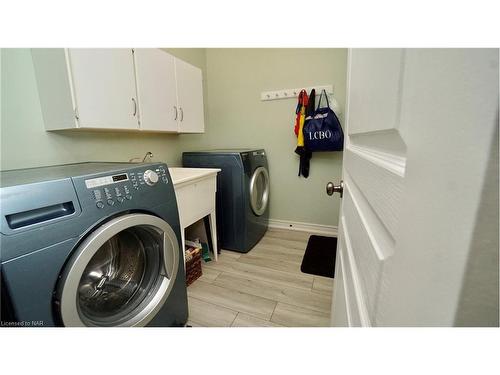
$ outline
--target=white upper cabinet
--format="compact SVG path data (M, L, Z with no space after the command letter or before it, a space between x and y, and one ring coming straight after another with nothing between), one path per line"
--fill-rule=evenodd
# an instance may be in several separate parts
M76 128L103 129L138 129L138 106L136 94L134 69L132 51L127 49L33 49L32 53L40 100L46 129L51 130Z
M33 49L32 53L39 94L46 130L81 129L135 130L182 133L203 133L204 127L203 94L201 70L172 56L166 52L156 49Z
M78 119L80 127L122 129L138 129L138 104L135 83L134 67L131 49L67 49L68 63L71 74Z
M134 53L136 73L138 97L140 106L140 130L153 131L178 132L178 127L179 109L177 103L177 98L175 74L175 64L173 56L165 52L158 49L135 49Z
M179 59L175 59L177 87L177 94L179 110L179 133L204 133L204 118L203 95L202 73L200 69L189 64Z

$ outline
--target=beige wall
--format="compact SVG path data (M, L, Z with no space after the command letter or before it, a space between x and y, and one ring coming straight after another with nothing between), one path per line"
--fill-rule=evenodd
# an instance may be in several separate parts
M134 157L141 157L148 151L154 152L154 160L165 161L172 165L180 165L179 135L145 133L83 132L62 131L58 132L45 132L31 56L30 49L2 49L1 82L1 137L0 170L41 166L86 161L126 161ZM171 53L199 67L206 73L205 58L205 49L171 49Z
M317 84L333 84L336 98L343 112L345 107L346 65L347 53L346 49L207 49L208 124L206 133L202 135L181 135L181 150L186 151L211 148L246 147L261 147L266 149L268 156L271 180L270 217L274 219L331 225L337 225L340 201L338 197L328 197L325 193L325 184L331 180L338 182L341 175L342 153L315 153L311 161L311 171L309 179L297 176L298 166L298 157L294 152L296 141L293 131L295 100L260 101L261 91L285 88L305 87Z
M178 135L142 133L82 132L45 132L31 57L29 49L2 49L1 86L1 141L0 166L1 170L86 161L126 161L133 157L142 157L148 150L154 153L154 160L164 161L174 166L180 165L182 151L222 147L262 147L267 150L271 176L271 218L292 221L337 225L340 199L327 197L324 192L326 183L330 180L339 181L341 174L341 153L314 154L311 164L311 176L307 179L297 177L298 157L294 152L296 139L292 131L296 102L292 100L260 102L260 91L307 86L318 84L333 84L337 99L343 111L345 106L346 62L347 51L341 49L166 49L171 53L201 68L204 80L205 118L206 133L199 135Z

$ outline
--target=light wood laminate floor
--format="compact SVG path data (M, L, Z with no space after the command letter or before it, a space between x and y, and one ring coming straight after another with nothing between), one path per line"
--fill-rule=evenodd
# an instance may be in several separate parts
M305 274L300 271L300 266L310 233L270 229L258 244L248 253L244 254L223 250L217 262L202 263L203 275L188 287L189 316L188 325L195 327L326 327L330 325L330 317L332 298L333 279Z

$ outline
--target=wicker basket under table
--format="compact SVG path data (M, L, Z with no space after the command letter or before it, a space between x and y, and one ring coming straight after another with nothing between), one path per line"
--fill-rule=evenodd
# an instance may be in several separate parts
M192 258L186 262L186 285L188 286L192 284L195 280L202 276L201 255L201 251L198 251L194 253Z

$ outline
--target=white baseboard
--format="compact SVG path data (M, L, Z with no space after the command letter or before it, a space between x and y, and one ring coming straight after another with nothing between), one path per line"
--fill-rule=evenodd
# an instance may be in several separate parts
M284 220L268 219L268 224L269 228L296 231L300 231L313 233L332 236L337 236L338 232L338 227L336 226L298 222L288 221Z

